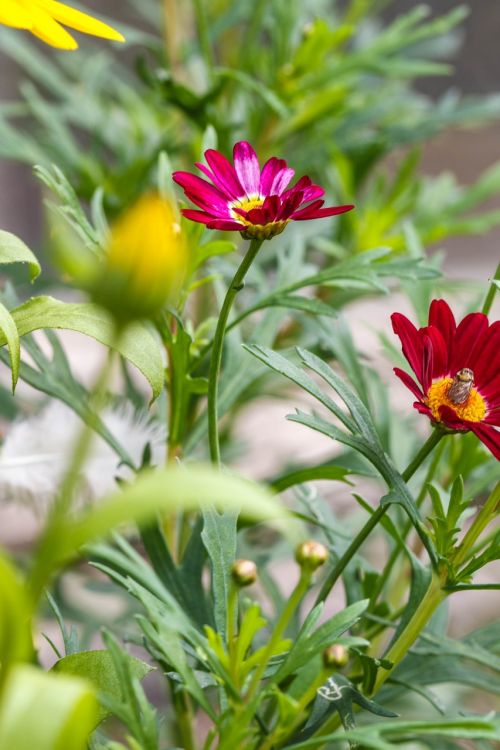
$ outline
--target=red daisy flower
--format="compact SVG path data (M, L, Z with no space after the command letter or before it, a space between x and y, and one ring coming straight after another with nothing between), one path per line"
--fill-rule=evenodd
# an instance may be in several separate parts
M433 300L430 307L428 326L418 329L402 314L396 312L391 316L394 332L400 337L403 352L416 376L418 383L409 375L398 368L393 369L396 374L418 399L413 405L419 412L427 415L432 421L452 430L474 432L495 457L500 460L500 362L500 320L489 325L487 316L480 312L467 315L457 326L452 312L445 300Z
M233 151L234 166L218 151L210 149L204 153L209 166L199 163L195 164L213 184L191 173L178 171L173 174L173 178L184 190L186 196L202 210L185 209L181 212L191 220L203 223L212 229L240 231L245 239L268 239L282 232L290 220L301 221L326 217L352 210L353 205L323 207L324 189L312 183L309 177L304 176L291 188L286 189L294 174L294 170L288 167L286 161L272 156L261 169L256 153L249 143L242 141L235 144Z

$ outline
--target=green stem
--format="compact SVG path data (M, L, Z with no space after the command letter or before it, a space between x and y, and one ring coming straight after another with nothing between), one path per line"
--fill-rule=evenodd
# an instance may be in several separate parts
M500 280L500 262L497 267L496 271L491 281L488 292L485 299L483 306L482 311L485 315L488 315L490 311L497 291L497 287L494 282Z
M307 592L310 584L312 573L307 567L302 568L300 578L277 622L274 628L270 639L263 653L259 664L252 677L246 696L246 701L249 702L257 689L270 659L273 655L276 647L280 641L288 625L290 620L299 606L304 596Z
M370 599L372 606L377 600L385 586L396 562L404 548L404 544L397 544L394 548L383 571L379 577L376 583ZM440 461L445 443L440 442L431 462L421 489L416 500L416 507L420 508L425 498L428 484L433 478ZM408 521L405 526L401 535L402 542L404 542L412 527L411 521Z
M210 38L210 33L207 15L204 5L204 0L193 0L195 14L199 40L201 52L209 74L211 77L215 62L213 51Z
M375 526L379 523L387 511L389 506L385 505L377 508L371 515L369 519L340 558L326 579L317 597L315 604L324 601L346 567ZM439 442L445 433L435 429L411 462L402 473L402 477L406 482L410 479L425 459Z
M246 274L256 256L263 241L253 239L240 265L237 270L227 291L218 320L213 342L209 373L208 396L208 429L211 461L216 465L220 465L220 451L218 429L218 383L222 357L225 332L229 315L235 298L238 293L243 287Z
M427 591L413 615L396 641L389 649L389 651L383 657L394 664L391 670L379 670L372 694L376 694L392 673L393 669L400 663L425 627L439 605L447 597L447 592L443 589L442 580L438 576L434 575Z
M489 524L498 514L500 507L500 481L495 487L471 525L457 549L454 556L453 561L454 566L458 568L462 563L466 561L470 553L479 537Z

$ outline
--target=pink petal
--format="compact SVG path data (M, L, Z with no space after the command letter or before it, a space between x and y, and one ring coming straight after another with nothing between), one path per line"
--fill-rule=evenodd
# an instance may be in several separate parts
M233 151L234 164L236 173L243 188L248 196L258 195L260 186L260 169L257 156L251 145L247 141L242 141L235 144Z
M262 196L275 195L281 195L295 174L294 170L288 167L286 161L272 156L264 165L260 178L260 193Z
M241 198L245 196L245 191L242 186L231 163L220 152L210 149L205 152L205 156L214 176L214 181L217 186L222 189L224 193L233 199Z
M303 210L294 214L291 218L295 220L301 220L325 218L347 212L353 209L355 205L345 205L341 206L320 208L312 213L310 213L310 208L318 203L324 203L324 201L315 201Z
M178 171L173 173L173 180L182 187L190 199L202 208L216 210L217 214L228 215L229 211L227 198L216 188L201 178L191 173Z
M424 394L415 381L409 374L399 368L394 368L394 372L408 389L411 391L416 398L421 400L424 398Z
M202 211L198 211L193 209L182 209L181 212L185 217L193 221L206 224L214 220L214 217L209 214Z
M222 220L216 219L207 224L208 228L229 231L240 231L246 228L243 223L239 223L235 221L226 220Z

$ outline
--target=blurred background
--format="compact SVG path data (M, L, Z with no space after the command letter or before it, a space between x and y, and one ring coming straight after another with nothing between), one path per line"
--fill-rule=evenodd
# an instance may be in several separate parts
M471 2L468 18L443 43L442 58L453 62L455 72L450 76L417 79L416 90L436 100L452 90L465 94L500 94L498 39L500 35L500 4L495 0ZM295 405L293 401L260 399L240 416L236 428L247 449L236 464L239 469L259 478L270 474L291 456L307 460L318 460L328 455L329 445L321 436L309 434L305 440L302 428L285 422L284 418ZM500 157L500 125L500 121L477 128L449 129L423 145L422 174L436 175L449 171L464 185L472 183ZM0 160L0 227L17 234L40 255L44 226L42 190L30 167L11 162L6 154ZM399 407L409 404L406 390L393 382L390 363L381 351L376 329L389 329L389 315L398 303L402 311L409 312L408 302L394 296L366 299L350 307L350 320L358 346L391 386L392 394ZM441 248L446 251L445 267L448 276L469 281L476 280L484 286L499 262L500 228L472 237L448 237L431 248L431 252ZM16 549L29 544L36 532L37 521L29 511L20 507L6 506L0 508L0 542ZM454 598L451 606L457 611L453 626L456 633L468 632L478 623L490 621L498 610L498 601L474 593ZM91 340L75 334L65 333L62 337L76 372L83 382L89 382L103 350ZM26 75L0 48L0 102L15 102L19 89L26 86ZM118 21L140 26L140 21L132 6L120 0L86 0L85 6ZM381 19L387 23L418 4L407 0L397 0L385 8ZM433 12L440 16L457 7L451 0L442 0L432 4ZM336 495L337 508L352 509L352 501L347 490ZM484 203L483 209L500 209L500 200L498 196ZM497 578L497 570L490 567L483 575L483 581L489 582ZM386 160L389 169L401 159L402 153L392 153ZM283 158L292 159L292 153L282 153ZM127 57L127 50L119 55Z

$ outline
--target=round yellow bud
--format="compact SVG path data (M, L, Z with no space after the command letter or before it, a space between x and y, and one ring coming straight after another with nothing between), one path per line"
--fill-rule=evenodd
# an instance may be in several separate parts
M340 669L346 666L349 660L349 652L342 644L333 644L325 649L323 652L323 663L326 668Z
M299 545L296 550L295 559L302 568L306 568L313 571L315 570L325 563L328 557L328 549L322 544L313 540L309 540Z
M250 560L238 559L232 564L231 573L232 577L235 584L240 587L244 587L253 584L257 578L257 568L254 562Z
M94 297L97 302L110 310L116 318L126 320L151 317L158 313L180 287L187 263L186 248L178 219L172 204L158 193L150 193L143 196L112 226L109 240L105 249L105 256L97 281L93 286Z

